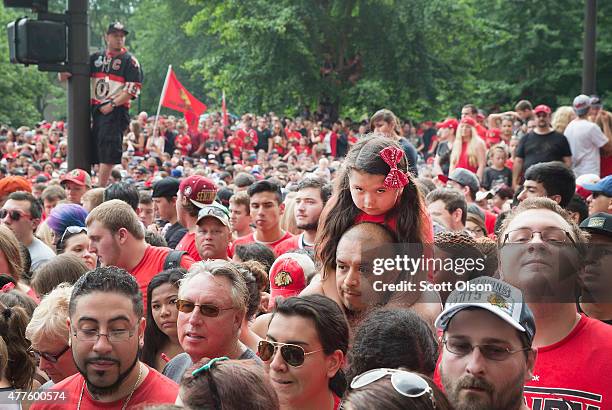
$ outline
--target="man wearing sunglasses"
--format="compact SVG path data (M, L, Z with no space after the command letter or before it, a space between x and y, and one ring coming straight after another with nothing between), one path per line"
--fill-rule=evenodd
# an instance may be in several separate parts
M0 223L7 226L15 235L21 244L28 248L31 259L31 271L35 271L40 265L55 256L55 253L43 242L33 235L40 223L42 214L42 208L37 200L30 192L18 191L10 194L7 200L0 210Z
M338 305L329 298L320 295L286 298L277 304L268 328L266 339L259 342L258 355L264 362L264 366L270 377L271 382L278 395L282 409L308 409L335 410L339 408L340 398L344 393L340 388L344 383L344 376L341 369L348 347L349 332L346 320Z
M533 313L537 327L537 332L533 340L533 347L538 349L538 357L531 380L526 383L525 396L529 408L549 409L554 408L612 408L612 385L609 378L612 373L612 328L606 324L578 313L575 301L579 276L587 259L587 240L585 235L567 215L558 204L547 198L531 198L524 201L513 210L503 223L498 240L500 246L499 257L499 269L502 280L520 289Z
M74 285L70 298L67 324L69 332L68 342L78 373L66 378L52 387L51 391L63 393L63 399L61 403L46 401L36 403L30 408L35 410L60 408L65 409L117 409L138 408L148 404L173 403L178 393L178 385L138 360L143 341L145 325L142 295L135 279L124 270L114 267L102 267L86 273Z
M500 410L527 410L523 401L523 384L531 379L537 352L530 347L535 334L535 320L519 289L495 279L487 277L480 277L468 282L474 285L486 286L492 290L483 292L454 291L449 295L444 310L436 320L436 327L443 331L442 340L443 348L438 370L442 383L450 401L457 410L493 409Z
M163 374L179 383L185 371L193 364L206 357L213 358L226 356L231 359L257 359L255 353L239 341L240 330L246 313L246 305L249 297L244 278L231 262L219 260L194 263L181 283L176 304L178 310L177 329L179 342L185 352L174 357L164 368Z
M589 205L589 215L593 215L599 212L602 212L612 214L612 175L609 175L595 184L584 184L584 188L591 191L591 195L586 199Z

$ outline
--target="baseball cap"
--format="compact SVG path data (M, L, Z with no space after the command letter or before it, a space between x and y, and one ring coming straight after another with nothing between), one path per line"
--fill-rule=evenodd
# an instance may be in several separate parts
M107 30L107 34L118 31L122 32L126 35L130 34L129 33L129 31L125 29L125 26L121 23L117 21L117 22L112 23L109 25Z
M278 296L285 298L296 296L306 287L306 278L314 273L315 269L314 263L310 257L304 254L290 253L281 254L275 261L270 269L270 293L269 308L272 309L275 305L275 300Z
M601 212L599 212L587 218L581 222L579 226L580 228L589 232L602 234L607 236L612 237L612 214Z
M200 208L212 204L215 199L217 191L217 186L213 181L205 177L198 175L193 175L182 180L179 186L179 191L183 196L191 201L195 205Z
M65 174L61 177L60 182L62 184L67 181L69 181L82 186L91 187L91 178L89 174L85 171L77 168Z
M19 176L6 176L0 180L0 197L10 194L14 192L21 191L32 192L32 185L30 181L23 177Z
M592 107L601 108L603 104L601 99L599 96L595 95L591 95L590 98L590 104Z
M585 115L589 110L591 106L591 98L586 95L582 94L576 97L573 101L573 108L576 115L581 116Z
M211 217L216 219L224 225L230 229L229 213L227 209L222 205L214 201L212 204L202 207L199 212L197 221L198 225L200 221L207 217Z
M178 179L170 177L166 177L156 182L153 186L152 198L165 197L172 197L176 196L179 188L180 183Z
M444 121L440 123L437 124L437 128L441 129L450 128L451 128L456 131L458 127L459 123L455 118L449 118Z
M612 197L612 175L608 175L595 184L583 184L582 187L592 192L601 193L608 197Z
M467 282L467 289L473 288L488 289L475 291L465 290L455 290L449 295L443 311L435 321L435 326L439 329L445 331L455 315L462 310L469 308L480 308L488 311L495 315L526 335L531 345L536 331L534 316L524 299L521 290L509 284L490 277L480 277Z
M477 193L480 185L477 176L472 172L466 169L462 168L457 168L448 176L442 175L438 175L438 179L445 183L449 180L455 181L456 182L463 186L468 186L472 192Z
M534 114L542 113L551 114L552 111L551 108L546 105L542 104L537 106L536 106L534 110Z
M487 142L491 145L499 143L501 140L501 130L497 128L492 128L487 131L486 138L487 136Z

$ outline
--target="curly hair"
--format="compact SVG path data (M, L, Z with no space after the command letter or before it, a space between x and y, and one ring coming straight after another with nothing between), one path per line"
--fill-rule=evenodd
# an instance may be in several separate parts
M373 310L361 323L355 333L353 344L349 352L347 378L350 382L356 376L369 370L379 368L403 368L428 375L433 375L438 357L438 346L435 336L427 323L411 310L403 309L383 309Z

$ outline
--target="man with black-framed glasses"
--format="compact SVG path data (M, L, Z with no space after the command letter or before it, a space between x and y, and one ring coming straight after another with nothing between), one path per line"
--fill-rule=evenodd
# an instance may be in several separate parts
M122 269L110 266L98 268L83 275L74 285L70 298L68 313L69 344L78 373L65 379L54 386L50 391L63 393L63 397L55 401L42 401L34 404L31 409L98 409L103 407L107 409L122 409L133 408L147 404L173 403L178 395L178 385L138 360L143 341L145 324L143 316L143 301L139 286L134 277Z
M477 291L469 291L455 290L449 295L444 310L436 320L436 327L444 332L442 338L443 347L438 370L445 390L450 401L456 410L477 410L482 409L511 410L526 410L523 400L523 384L531 379L536 359L536 351L530 347L536 331L533 314L523 299L523 294L519 289L493 278L481 277L468 281L470 285L491 290Z
M533 340L533 347L538 349L538 357L531 380L525 384L525 397L528 408L541 409L567 408L590 409L612 409L612 385L609 378L612 373L612 327L599 321L578 313L575 301L580 275L587 260L587 237L556 202L547 198L529 198L520 203L504 221L499 234L499 270L501 278L521 290L534 315L536 326L538 330Z

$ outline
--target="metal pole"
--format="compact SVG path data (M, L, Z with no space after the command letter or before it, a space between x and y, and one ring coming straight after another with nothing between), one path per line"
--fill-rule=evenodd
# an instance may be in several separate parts
M587 95L596 94L596 33L597 11L597 0L586 0L585 5L584 34L583 61L582 93Z
M69 44L68 51L69 61L72 75L68 82L68 169L80 168L91 172L91 160L90 113L89 57L88 18L87 14L88 0L68 0L68 14L71 21L68 39Z

